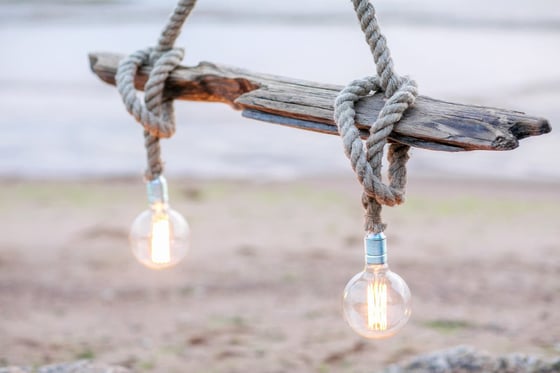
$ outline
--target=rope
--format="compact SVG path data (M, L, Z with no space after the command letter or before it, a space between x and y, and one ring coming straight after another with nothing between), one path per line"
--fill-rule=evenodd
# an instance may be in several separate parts
M148 165L145 175L147 180L152 180L161 175L163 168L159 138L170 138L175 132L175 118L172 100L164 100L163 95L166 81L170 74L180 63L184 56L184 50L174 47L175 42L180 33L182 26L196 4L196 0L180 0L170 17L159 38L156 46L136 51L121 61L116 74L116 85L128 112L143 126ZM144 88L144 101L139 97L134 86L135 77L139 69L147 65L151 65L152 69Z
M401 77L396 74L385 37L381 34L373 5L367 0L352 0L357 15L373 56L378 75L354 81L341 91L335 102L335 120L344 145L345 152L364 189L362 200L365 211L365 229L369 232L378 233L386 229L380 218L382 204L393 206L403 202L406 179L406 165L409 147L402 144L392 144L388 151L389 169L389 185L382 184L381 175L383 149L389 135L406 110L413 104L417 95L416 83L408 77ZM180 63L184 55L184 50L173 47L186 19L196 4L196 0L180 0L163 30L156 46L140 50L123 59L119 65L116 76L117 88L129 113L143 126L148 164L146 179L153 180L163 172L159 139L171 137L175 131L175 119L172 101L164 100L163 95L165 83L170 74ZM364 145L355 124L355 104L360 98L381 90L388 98L377 119L370 129L370 135ZM144 101L139 98L134 85L135 76L140 68L146 65L153 65L152 70L144 88Z
M388 153L389 167L388 171L389 185L383 184L381 174L383 151L388 137L407 109L413 104L418 93L416 83L408 77L400 77L394 70L393 61L384 36L382 35L377 21L375 7L367 0L352 0L362 30L372 53L377 72L376 76L353 81L340 92L335 102L334 118L341 136L346 156L350 159L352 167L364 189L361 200L365 210L365 231L375 233L383 232L386 227L381 218L382 205L394 206L403 203L406 183L406 163L408 159L409 146L402 144L391 144ZM384 92L387 99L375 122L370 129L370 134L364 145L355 123L355 105L358 100L374 92Z

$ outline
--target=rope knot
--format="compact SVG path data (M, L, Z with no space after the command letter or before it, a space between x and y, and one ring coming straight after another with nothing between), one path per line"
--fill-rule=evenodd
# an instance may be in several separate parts
M145 146L147 155L148 167L145 174L147 180L153 180L163 173L163 164L159 139L171 137L175 131L175 118L172 100L164 100L163 95L166 81L171 73L181 62L184 56L184 49L174 48L175 42L180 33L182 26L196 4L196 0L180 0L160 35L156 46L137 51L121 61L118 68L116 76L117 87L127 110L144 128ZM149 65L153 67L144 88L144 101L140 99L136 91L134 83L135 77L140 67Z
M408 157L408 146L400 144L392 144L388 155L390 164L389 173L390 185L385 185L381 179L381 172L383 149L391 132L404 113L414 102L417 95L417 84L408 77L400 77L397 90L387 99L376 120L370 128L370 134L364 145L360 137L360 133L355 123L355 105L361 98L381 91L381 83L377 75L353 81L341 91L336 100L334 117L341 135L345 151L367 195L382 204L392 206L404 202L405 166Z
M181 62L184 56L184 51L180 48L174 48L164 51L159 51L154 48L150 47L133 53L120 62L116 76L117 88L129 113L139 122L150 135L159 138L169 138L175 133L175 120L173 107L171 101L164 101L163 95L166 81L170 74ZM144 88L144 101L140 99L134 84L135 76L142 67L151 65L152 69Z
M381 174L383 151L389 136L395 125L402 117L405 111L413 104L418 93L416 83L408 77L399 77L395 79L396 85L396 90L386 101L375 122L371 125L369 137L363 142L360 136L360 132L355 123L355 104L363 97L382 91L380 77L374 76L353 81L339 93L335 102L334 118L343 142L345 152L364 189L362 202L365 208L366 230L371 232L378 233L384 230L386 225L381 222L380 214L382 205L394 206L404 202L406 179L406 164L409 158L407 145L396 143L390 145L388 154L389 166L388 175L389 185L383 183Z
M375 14L375 7L367 0L352 0L360 24L371 50L378 75L353 81L340 92L335 101L334 110L334 118L343 142L345 152L364 190L362 200L365 210L366 231L376 233L382 232L386 226L381 220L381 205L395 206L404 202L406 179L406 163L409 158L408 154L409 146L398 143L391 144L388 151L389 168L388 173L389 185L383 183L381 174L383 151L390 133L409 107L413 105L418 94L416 82L407 76L401 77L395 72L392 59L385 38L381 33ZM368 137L364 143L355 122L355 105L361 98L383 91L387 99L377 118L370 128Z

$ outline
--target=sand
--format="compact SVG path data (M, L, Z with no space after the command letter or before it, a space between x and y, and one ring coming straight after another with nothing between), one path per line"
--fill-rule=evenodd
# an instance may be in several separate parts
M172 270L160 271L147 270L134 260L127 246L128 225L145 206L142 182L129 180L38 182L1 182L0 192L0 366L38 364L88 358L100 363L122 365L137 371L172 372L367 372L420 353L465 344L496 354L522 352L549 358L560 355L560 223L558 216L560 185L462 180L447 181L411 180L406 205L385 211L391 268L406 279L413 293L413 315L407 327L393 339L372 342L356 336L343 322L340 306L342 289L351 276L362 269L360 189L353 179L316 179L278 183L254 183L243 181L171 181L173 206L184 213L192 225L193 239L188 259Z

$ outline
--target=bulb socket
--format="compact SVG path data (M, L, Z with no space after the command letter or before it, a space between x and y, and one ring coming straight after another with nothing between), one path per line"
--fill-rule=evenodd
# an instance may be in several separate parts
M147 191L148 201L150 205L155 204L167 204L169 199L168 194L168 190L166 178L161 175L156 178L152 180L147 181Z
M382 231L381 233L369 233L365 236L364 240L365 254L365 260L367 265L383 264L387 264L387 259L386 236Z

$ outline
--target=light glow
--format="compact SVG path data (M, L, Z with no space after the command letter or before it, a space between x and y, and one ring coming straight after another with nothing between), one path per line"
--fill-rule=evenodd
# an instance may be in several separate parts
M171 260L171 241L170 243L171 231L169 217L167 213L159 213L154 215L152 222L150 242L150 249L151 261L156 264L168 264Z
M374 281L367 284L367 317L368 327L370 330L383 331L387 330L387 286L384 282Z
M138 215L132 224L129 237L129 241L133 254L140 263L149 268L158 270L171 267L179 263L186 255L189 247L190 230L187 222L181 214L169 207L167 184L164 176L160 175L152 180L147 180L147 191L149 208Z

